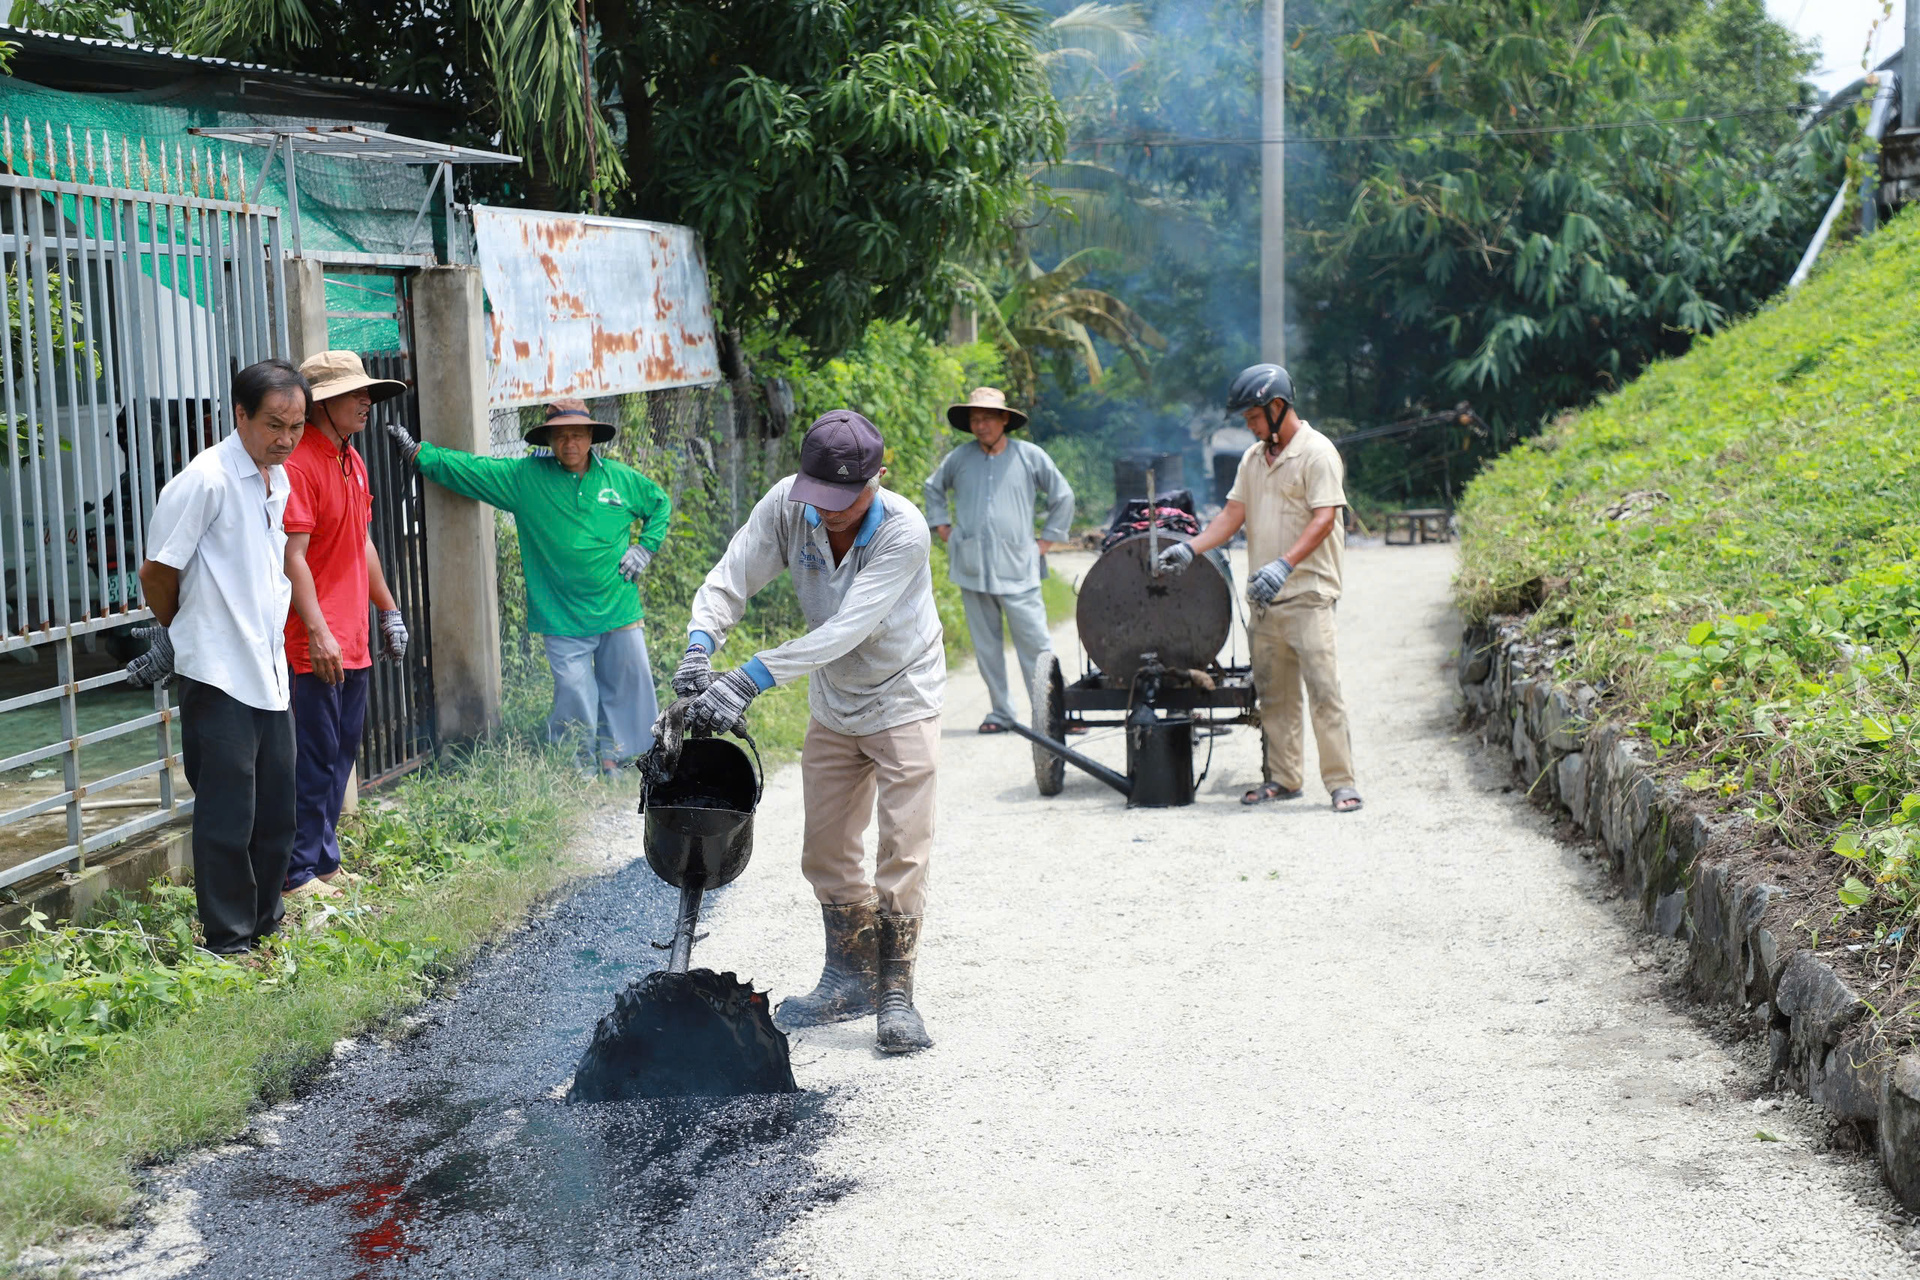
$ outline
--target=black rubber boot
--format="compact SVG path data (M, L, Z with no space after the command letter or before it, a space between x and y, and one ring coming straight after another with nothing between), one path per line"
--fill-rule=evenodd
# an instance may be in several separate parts
M879 1002L876 1038L877 1048L886 1053L911 1053L930 1047L933 1043L913 1002L913 975L923 917L883 913L879 915Z
M822 904L825 933L825 961L819 982L811 993L782 1001L775 1015L776 1025L786 1029L835 1023L864 1017L876 1012L879 924L877 897L855 904Z

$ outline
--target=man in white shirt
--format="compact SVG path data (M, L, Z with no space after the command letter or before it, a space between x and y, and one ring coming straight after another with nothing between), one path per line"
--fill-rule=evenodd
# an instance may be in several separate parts
M800 474L782 479L761 499L693 600L686 653L672 681L676 696L696 699L686 713L689 730L720 733L740 723L752 698L774 685L810 675L810 721L801 758L805 818L801 867L823 908L827 960L815 991L783 1001L776 1019L786 1027L817 1025L876 1015L876 1047L891 1054L918 1051L932 1043L913 1001L913 981L933 838L940 716L946 684L943 633L933 598L927 523L913 502L879 487L884 449L880 433L859 413L838 409L815 420L802 445ZM789 574L809 631L716 676L708 659L742 617L748 600L784 572ZM864 863L864 835L878 802L876 874L869 880Z
M247 367L233 377L236 431L195 458L164 487L151 518L140 579L146 603L159 623L152 649L128 666L129 680L142 685L179 676L183 769L194 791L193 854L196 897L207 950L222 954L244 953L277 928L283 912L281 892L295 833L295 750L283 636L292 591L284 569L284 512L290 490L284 464L301 437L309 406L309 384L290 363L275 359Z

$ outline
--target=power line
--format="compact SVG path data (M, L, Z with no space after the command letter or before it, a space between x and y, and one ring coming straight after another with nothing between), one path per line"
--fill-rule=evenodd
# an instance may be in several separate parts
M1147 148L1184 146L1256 146L1275 141L1284 145L1337 145L1346 143L1470 139L1612 131L1634 128L1708 122L1806 111L1802 106L1786 106L1684 116L1569 125L1516 127L1418 133L1383 133L1316 137L1288 136L1280 138L1250 137L1228 138L1181 137L1153 138L1103 138L1075 140L1074 146L1125 146Z

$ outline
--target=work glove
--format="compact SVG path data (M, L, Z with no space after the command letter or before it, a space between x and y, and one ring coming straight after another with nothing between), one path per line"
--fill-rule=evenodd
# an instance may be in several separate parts
M737 668L716 676L705 690L689 705L686 715L686 725L689 732L698 735L710 735L733 731L745 731L744 716L749 703L760 691L759 686L746 671Z
M397 662L404 658L409 640L409 634L399 609L378 611L378 625L381 636L381 648L384 655Z
M1194 553L1190 545L1185 542L1176 541L1159 551L1154 567L1157 572L1177 575L1184 572L1194 559Z
M175 654L167 629L157 624L135 633L143 633L152 640L149 649L128 663L126 669L127 680L130 684L141 687L163 686L173 679L175 672Z
M385 424L385 429L406 462L413 462L420 449L420 443L413 438L399 421L390 419Z
M631 583L637 582L646 570L652 557L652 552L637 544L629 547L619 564L618 571L623 578Z
M1250 576L1246 594L1250 604L1260 606L1269 605L1277 595L1294 568L1284 557L1276 557Z
M715 679L707 650L700 645L690 643L672 677L671 686L676 696L682 698L696 697L705 692Z

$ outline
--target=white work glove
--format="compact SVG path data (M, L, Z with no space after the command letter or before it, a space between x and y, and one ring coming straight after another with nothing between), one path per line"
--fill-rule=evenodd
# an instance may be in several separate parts
M653 553L640 545L636 544L629 548L619 563L618 571L622 577L630 583L637 582L647 568Z
M381 648L384 655L395 662L404 659L409 640L409 635L400 610L379 610L377 617L379 630L381 634Z
M1194 552L1188 543L1177 541L1159 551L1154 566L1157 572L1177 575L1184 572L1194 559Z
M676 696L682 698L696 697L705 692L715 679L707 650L698 644L690 643L672 677L671 686Z
M1246 597L1250 604L1260 606L1270 604L1293 571L1293 566L1283 557L1277 557L1262 567L1249 578Z
M686 713L686 726L689 733L709 735L743 730L745 712L750 702L760 691L759 686L745 670L737 668L716 676L705 690L689 706Z
M149 649L128 663L126 669L127 680L130 684L141 687L164 686L175 676L175 655L168 631L157 623L141 630L152 640Z
M385 423L385 430L398 448L404 460L413 463L421 446L398 420L390 420Z

